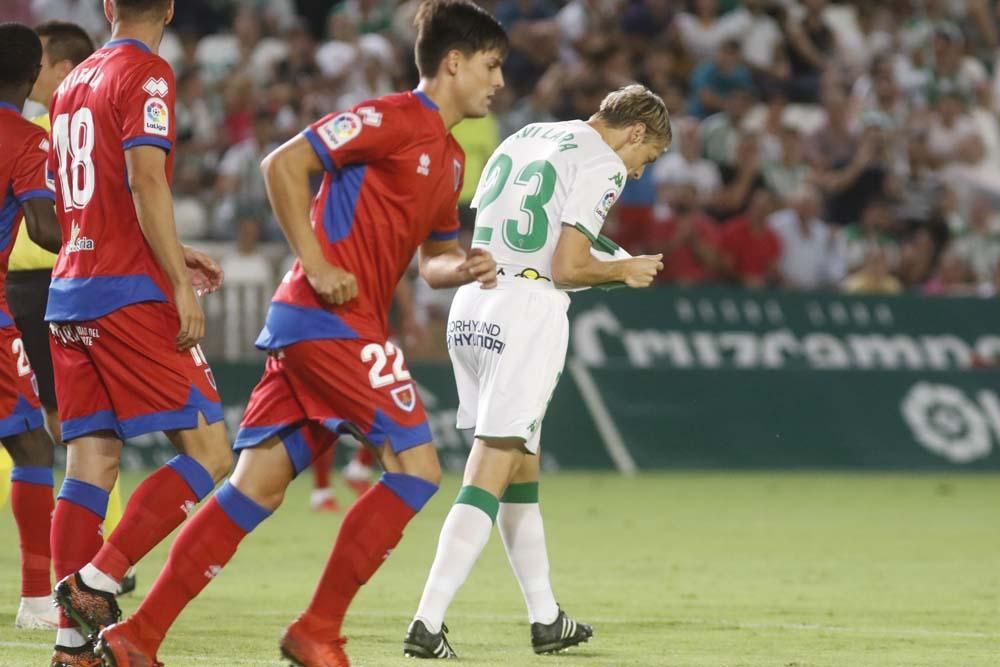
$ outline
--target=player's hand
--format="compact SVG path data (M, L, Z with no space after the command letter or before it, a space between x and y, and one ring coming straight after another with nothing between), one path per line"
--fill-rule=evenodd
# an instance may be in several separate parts
M639 256L624 260L625 268L625 277L624 281L626 285L632 288L642 288L650 286L656 274L664 268L662 260L663 254L647 255Z
M466 274L469 278L479 282L482 289L491 289L497 286L497 269L495 260L489 252L481 248L473 248L469 252L465 261L458 266L458 271Z
M222 268L216 261L207 255L188 246L182 246L185 264L189 270L190 279L195 292L199 296L217 291L223 283L224 275Z
M175 304L180 322L180 327L176 339L177 348L182 351L189 349L198 344L205 334L205 316L195 294L194 288L190 283L177 288L175 295Z
M325 262L317 271L306 271L307 279L312 287L323 300L330 304L341 305L355 298L358 293L357 281L354 275L349 272Z

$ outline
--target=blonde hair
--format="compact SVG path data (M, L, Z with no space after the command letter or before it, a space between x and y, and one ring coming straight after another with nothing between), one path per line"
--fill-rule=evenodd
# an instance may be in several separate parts
M599 110L593 117L603 121L612 127L620 128L642 122L647 128L646 142L660 141L669 146L672 140L672 131L668 113L662 98L641 84L633 84L621 88L608 94L602 101Z

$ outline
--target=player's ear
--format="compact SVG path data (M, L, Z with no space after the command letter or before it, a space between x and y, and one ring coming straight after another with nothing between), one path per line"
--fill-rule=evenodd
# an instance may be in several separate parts
M461 62L465 55L459 49L452 49L445 55L444 65L448 74L452 76L457 75Z
M164 25L168 25L171 23L174 16L175 8L175 4L174 0L170 0L164 22Z
M640 122L634 124L631 128L629 137L632 144L640 144L645 141L646 131L646 127L645 123Z
M104 13L107 20L110 24L114 24L115 14L115 10L113 0L104 0Z

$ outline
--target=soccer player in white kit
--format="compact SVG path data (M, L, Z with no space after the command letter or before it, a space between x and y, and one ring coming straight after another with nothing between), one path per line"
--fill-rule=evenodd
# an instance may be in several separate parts
M488 250L497 261L498 288L484 291L474 284L460 288L451 306L447 334L459 395L458 428L475 430L474 444L466 466L462 488L442 528L436 555L417 611L404 640L404 655L433 659L456 657L444 634L443 615L487 543L495 520L528 608L533 649L537 653L556 652L590 639L593 629L570 618L557 606L549 580L549 567L538 497L540 427L564 365L568 339L568 290L619 282L633 288L647 287L663 266L660 255L601 261L592 251L608 213L629 177L636 178L668 148L672 136L668 115L662 100L642 85L631 85L610 93L590 120L530 124L506 139L489 158L472 204L478 211L472 249Z

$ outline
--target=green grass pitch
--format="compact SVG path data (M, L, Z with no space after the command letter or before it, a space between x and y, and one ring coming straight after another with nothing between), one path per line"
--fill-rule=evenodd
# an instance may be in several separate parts
M592 643L558 656L535 657L531 651L522 600L496 535L449 612L450 639L464 665L475 666L553 665L559 667L675 666L736 667L971 667L1000 665L1000 477L993 475L902 475L811 473L649 473L630 479L608 474L560 473L542 481L542 496L557 598L572 615L595 626ZM281 511L246 541L234 560L177 623L159 655L168 667L279 665L276 638L306 603L332 543L340 517L307 511L308 475L294 484ZM401 642L433 556L439 528L460 481L450 476L439 494L409 528L403 542L360 595L346 625L352 662L360 667L414 665L401 656ZM18 591L16 532L7 508L0 519L0 666L47 666L51 635L13 631ZM162 545L139 568L139 594L145 593L166 555ZM134 596L123 601L126 614L138 604Z

